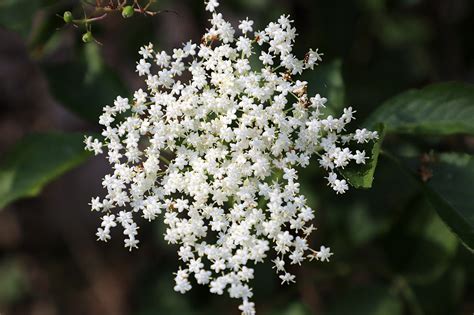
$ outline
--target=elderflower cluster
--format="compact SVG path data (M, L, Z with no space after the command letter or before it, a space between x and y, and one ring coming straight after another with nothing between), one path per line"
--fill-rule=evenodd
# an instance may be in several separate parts
M106 106L100 120L104 142L88 137L85 141L88 149L100 154L105 150L114 171L103 178L103 185L107 191L105 198L92 198L92 210L103 212L102 223L96 234L99 240L109 241L113 227L122 226L127 248L132 249L138 246L136 218L140 216L150 221L161 215L167 227L164 237L167 242L179 246L178 255L183 264L175 276L175 290L182 293L189 291L194 283L209 286L210 292L221 295L227 292L230 297L243 300L239 308L245 315L256 314L249 283L254 277L254 265L270 257L283 284L294 282L296 277L288 271L288 265L300 264L307 258L328 262L332 252L322 245L318 251L309 247L308 238L313 230L314 212L300 193L297 168L307 167L311 157L316 155L322 168L326 169L328 183L338 194L348 190L348 183L337 175L336 169L346 167L350 163L363 164L367 158L364 151L353 152L348 146L350 142L363 143L377 138L377 133L362 129L350 134L344 134L345 126L353 120L354 112L349 106L340 117L324 116L322 111L327 100L318 94L311 97L307 95L307 83L293 78L305 70L314 68L321 60L321 52L310 50L301 61L292 52L296 32L289 17L284 15L261 31L253 31L253 20L242 20L237 30L216 11L218 0L208 0L205 9L212 14L211 25L200 44L189 42L169 53L155 52L151 44L141 48L136 70L145 79L146 87L135 92L132 99L117 97L113 106ZM250 61L253 56L260 66Z

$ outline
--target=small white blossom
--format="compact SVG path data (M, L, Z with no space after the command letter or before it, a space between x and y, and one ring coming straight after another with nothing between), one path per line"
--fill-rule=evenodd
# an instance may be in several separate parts
M369 158L365 156L365 151L362 151L356 150L356 153L353 158L357 164L365 164L365 160Z
M175 279L176 285L174 286L174 290L181 293L184 293L190 290L192 287L188 279L188 274L186 270L179 270L177 271Z
M94 211L99 211L102 207L103 206L101 202L99 197L96 197L91 199L91 203L89 205L91 206L91 210Z
M252 302L248 302L248 300L244 300L242 304L239 306L239 310L241 310L242 311L242 315L255 315L256 313L255 308L255 304Z
M145 59L141 59L137 64L136 68L136 72L138 72L139 76L149 75L150 74L150 70L151 64L145 61Z
M288 283L288 284L292 282L295 282L295 276L287 272L284 274L279 276L279 277L282 281L281 284L283 284Z
M317 48L314 52L312 49L310 49L307 55L306 62L308 68L312 70L313 70L314 66L319 64L317 63L322 61L322 59L323 53L319 53Z
M252 32L253 28L252 27L254 23L251 19L250 21L248 18L240 22L239 29L241 29L242 33L245 34L249 32Z
M274 64L273 60L273 56L271 54L267 53L264 51L263 50L259 58L265 66L266 65L272 65Z
M150 43L146 46L141 47L139 53L144 59L148 59L152 57L153 53L153 45L154 44Z
M106 229L98 228L96 235L98 239L98 240L107 242L111 237L110 234L110 230L105 228Z
M210 280L210 278L212 274L210 271L201 270L197 273L195 273L195 277L198 284L208 284Z
M279 257L277 257L274 261L273 259L274 266L271 268L276 268L277 272L286 270L285 269L284 267L285 265L285 261Z
M316 256L318 260L322 261L326 261L329 262L329 258L334 254L330 252L330 248L329 247L321 246L319 251Z
M208 0L206 4L206 10L210 12L214 12L216 7L220 6L219 5L219 2L216 0Z

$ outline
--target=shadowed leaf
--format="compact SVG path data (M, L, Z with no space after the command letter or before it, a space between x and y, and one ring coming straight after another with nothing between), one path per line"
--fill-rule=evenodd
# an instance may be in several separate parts
M19 141L11 151L4 156L0 165L0 209L4 207L11 202L20 198L36 196L46 184L84 161L90 155L84 151L83 136L78 134L34 134L26 137Z

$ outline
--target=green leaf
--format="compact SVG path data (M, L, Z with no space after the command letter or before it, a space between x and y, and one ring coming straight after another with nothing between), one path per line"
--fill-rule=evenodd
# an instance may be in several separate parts
M354 315L399 315L403 314L402 304L398 298L386 287L382 286L368 286L366 287L357 287L337 296L335 301L324 314L327 315L345 315L349 314Z
M374 112L367 120L365 125L371 127L379 123L386 124L386 133L399 133L439 135L447 135L461 133L470 134L474 134L474 86L469 84L452 82L432 85L419 90L411 90L403 93L387 101Z
M420 180L418 171L420 168L419 162L412 158L403 158L399 159L386 153L386 155L399 165L403 169L409 172L413 177L417 178L423 190L431 204L445 223L471 251L474 250L474 205L472 202L472 184L474 181L474 156L468 154L454 153L445 153L431 157L430 162L423 164L423 168L432 175L425 183Z
M473 193L474 173L474 159L473 155L453 153L440 154L437 160L430 167L433 175L429 180L424 187L430 202L444 221L452 230L471 250L474 249L474 212Z
M324 63L318 66L312 71L307 71L304 79L308 81L308 95L312 96L318 93L329 100L326 105L325 113L333 115L341 111L345 104L345 88L342 73L342 64L341 60L335 60L329 63Z
M48 80L50 90L60 103L81 117L92 122L97 122L104 106L112 103L118 94L124 96L128 93L124 85L115 73L104 64L98 47L94 44L89 44L83 46L80 59L57 64L46 64L42 67Z
M0 209L4 208L9 203L20 198L36 196L46 184L84 161L90 155L84 151L83 136L79 134L52 134L36 134L28 136L19 141L11 151L7 153L0 164Z
M372 187L374 177L374 173L376 168L381 147L385 133L384 125L380 124L375 129L379 134L379 138L375 141L370 142L364 145L360 149L365 150L366 154L370 154L367 159L365 164L357 164L353 163L346 167L340 171L341 175L353 186L356 188L368 188Z

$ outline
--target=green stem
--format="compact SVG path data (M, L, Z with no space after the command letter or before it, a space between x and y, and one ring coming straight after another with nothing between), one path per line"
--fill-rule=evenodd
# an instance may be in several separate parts
M87 19L73 20L73 23L78 24L85 24L96 21L104 19L107 15L107 13L104 13L103 15L96 17Z
M272 72L274 72L281 68L283 66L281 65L278 66L272 69Z
M299 101L300 99L297 95L290 91L289 93L293 96Z
M171 161L164 157L165 156L160 155L159 158L161 161L168 165L170 165Z

